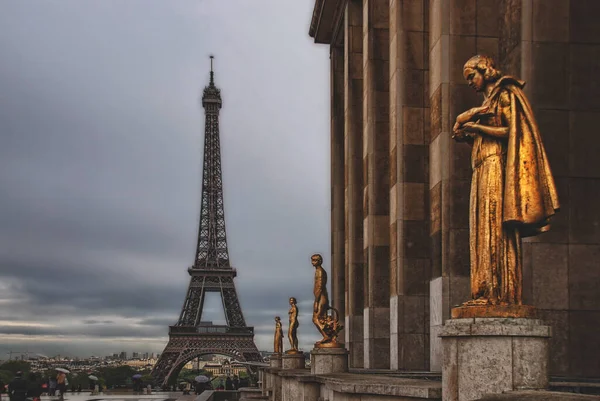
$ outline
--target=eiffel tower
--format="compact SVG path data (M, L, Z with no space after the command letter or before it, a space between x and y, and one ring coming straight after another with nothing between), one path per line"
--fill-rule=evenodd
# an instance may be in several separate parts
M187 269L191 279L178 322L173 326L169 326L169 341L154 368L152 374L155 385L162 386L173 384L182 368L187 362L202 355L215 354L225 355L240 361L263 361L254 341L253 327L247 327L240 305L234 283L236 271L230 264L226 235L224 211L219 130L219 111L222 106L220 91L214 84L214 75L211 56L210 84L204 88L202 102L205 112L205 129L204 156L201 209L197 246L194 265ZM214 325L210 322L201 322L205 296L207 292L220 292L227 325Z

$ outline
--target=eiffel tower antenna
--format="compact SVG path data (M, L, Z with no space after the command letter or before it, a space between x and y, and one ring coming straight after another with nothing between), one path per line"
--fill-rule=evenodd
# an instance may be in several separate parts
M202 105L205 110L205 129L201 203L197 243L193 264L188 270L190 281L179 319L174 326L169 326L169 342L152 372L154 383L159 386L172 384L185 364L198 356L209 354L221 354L229 356L240 361L259 362L262 358L254 342L253 328L246 325L234 283L237 272L230 264L225 225L219 127L219 112L222 106L220 90L214 84L213 58L211 54L210 84L203 89ZM206 292L220 292L227 325L214 325L210 322L202 322L202 316Z

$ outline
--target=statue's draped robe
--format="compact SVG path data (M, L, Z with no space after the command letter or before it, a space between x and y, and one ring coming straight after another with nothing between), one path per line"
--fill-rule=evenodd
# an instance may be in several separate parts
M511 77L503 77L496 84L483 105L488 105L492 114L481 119L480 123L484 125L509 128L506 137L500 138L483 134L477 135L473 143L472 156L472 167L473 171L470 202L470 241L472 298L494 303L522 304L522 265L521 238L538 234L549 229L549 219L559 208L557 192L540 136L531 108L522 91L524 83Z

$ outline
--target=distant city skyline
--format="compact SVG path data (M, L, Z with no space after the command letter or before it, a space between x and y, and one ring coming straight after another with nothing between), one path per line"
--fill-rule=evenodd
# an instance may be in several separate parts
M300 348L308 350L319 337L311 322L312 298L311 253L323 253L327 270L330 262L329 197L329 50L314 45L307 34L313 4L272 0L223 2L216 0L165 2L158 0L134 0L108 4L103 0L47 2L24 0L0 3L0 86L0 129L3 139L0 158L0 245L0 360L13 351L69 356L108 355L122 350L161 353L167 341L168 326L177 322L189 280L187 269L193 262L199 213L204 115L198 99L209 78L209 54L215 54L215 80L222 92L221 130L225 208L230 258L238 273L236 284L246 322L255 329L255 340L260 351L271 349L275 315L286 316L289 296L298 298ZM223 321L220 300L208 296L203 320Z

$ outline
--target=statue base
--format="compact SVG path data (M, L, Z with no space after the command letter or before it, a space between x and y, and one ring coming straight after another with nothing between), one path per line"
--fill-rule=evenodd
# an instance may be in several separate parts
M451 312L451 316L453 319L476 318L536 318L536 308L528 305L469 305L452 308Z
M270 367L275 368L281 368L282 366L282 355L279 353L275 353L270 356Z
M517 390L540 390L548 388L549 348L550 328L537 319L515 318L465 318L447 320L441 331L443 354L442 379L442 396L444 401L460 401L477 400L485 394L491 394Z
M296 353L286 353L282 355L282 364L283 369L305 369L305 357L303 352L299 351Z
M320 347L319 348L315 347L311 352L311 374L343 373L348 372L348 359L349 351L344 348L342 343L341 347L332 347L328 348Z

